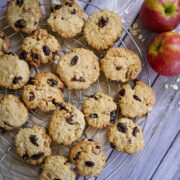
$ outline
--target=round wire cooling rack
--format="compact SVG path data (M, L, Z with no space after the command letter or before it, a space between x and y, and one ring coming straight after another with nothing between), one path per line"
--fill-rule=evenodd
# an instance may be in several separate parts
M15 154L14 149L14 145L13 140L17 131L7 132L3 132L3 130L0 134L0 170L1 176L5 179L37 179L38 174L40 169L40 165L35 167L24 163L24 161ZM103 148L107 155L107 160L106 165L103 171L99 176L94 179L110 179L127 161L132 155L117 152L109 146L106 136L106 131L93 128L87 127L83 133L83 137L100 141ZM122 85L116 82L112 82L107 79L102 75L101 75L97 82L93 84L86 90L72 91L65 89L65 101L69 102L75 105L80 108L83 101L95 93L100 91L115 97L119 88ZM149 78L149 74L146 62L144 58L140 49L128 30L124 26L122 35L114 45L115 46L133 50L137 52L141 58L143 66L143 72L139 75L138 79L143 79L148 84L150 84ZM20 32L14 32L6 22L5 17L6 5L0 8L4 11L0 16L0 29L6 32L11 42L9 49L14 52L19 53L20 51L19 47L25 35ZM61 45L61 51L59 52L59 56L69 51L75 47L81 47L88 48L84 40L82 35L80 35L76 38L69 40L61 40L54 34L59 41ZM46 115L39 111L39 108L33 111L29 111L29 117L28 122L23 126L30 126L33 124L41 125L42 126L46 126L51 114ZM47 28L46 20L49 15L51 3L46 3L42 2L41 5L43 16L42 20L39 26L43 28ZM68 156L69 148L66 146L55 144L52 145L53 154L58 154ZM55 71L55 63L51 64L38 68L31 68L32 75L42 71ZM17 90L15 91L3 88L0 88L0 95L10 94L21 95L22 90ZM94 12L101 9L95 5L84 0L79 0L79 2L88 4L90 6L94 7ZM136 122L142 126L143 130L147 122L146 121L147 117L142 118ZM78 179L90 179L93 177L82 177L78 176ZM87 18L89 14L85 14L85 19ZM96 54L100 57L102 54ZM117 114L119 117L119 112Z

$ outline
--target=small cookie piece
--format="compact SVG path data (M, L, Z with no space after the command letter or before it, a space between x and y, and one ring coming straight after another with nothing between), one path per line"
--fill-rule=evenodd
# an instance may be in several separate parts
M11 54L6 54L2 56L1 55L0 62L0 76L1 74L0 86L11 89L19 89L23 87L28 81L29 80L30 72L28 65L25 61L19 59L17 55Z
M84 25L84 21L83 18L84 12L82 8L74 1L64 1L63 3L59 5L59 4L54 5L54 6L52 9L52 11L49 18L48 18L47 22L52 31L57 32L61 37L66 38L71 38L75 36L81 32Z
M41 16L41 11L40 7L39 0L10 0L12 1L8 1L7 10L7 19L10 26L16 31L21 31L26 33L30 33L37 29Z
M106 78L111 79L109 80L116 81L125 82L129 80L135 79L137 77L141 70L141 61L137 54L135 52L121 48L112 48L108 50L107 53L104 58L100 60L101 68L102 72L105 74Z
M141 81L136 80L128 84L127 82L124 86L123 84L122 88L119 91L119 104L122 115L132 118L139 117L141 117L148 113L148 112L152 110L152 108L156 101L156 97L154 92L151 87L145 84Z
M48 134L46 134L46 131L44 127L36 126L34 126L30 128L21 128L15 137L15 141L16 153L26 161L24 162L34 165L41 163L45 157L51 154L51 147L50 149L51 140Z
M68 145L69 145L74 141L80 138L82 134L85 127L85 123L84 116L82 112L72 105L68 103L63 103L59 109L54 112L50 121L49 120L48 130L49 134L54 141L61 144Z
M108 138L111 146L117 150L117 151L124 152L132 154L132 153L136 153L144 148L144 139L141 127L135 124L131 119L126 118L122 118L120 119L108 129Z
M58 63L57 68L57 72L59 75L62 81L66 84L69 89L86 89L93 83L98 79L100 72L99 68L99 64L97 56L91 51L83 48L75 48L75 49L61 57Z
M83 106L83 113L85 114L85 118L88 124L89 125L96 128L102 128L106 127L111 124L110 123L114 122L117 114L117 106L115 102L114 104L113 98L103 93L97 93L96 95L92 96L88 99L84 101Z
M66 180L75 180L76 175L74 171L71 168L71 164L67 162L67 160L64 156L60 156L57 155L53 156L48 156L45 160L45 162L42 167L42 172L39 177L38 180L59 180L57 179Z
M0 102L0 128L1 128L5 130L12 130L18 128L24 124L28 119L28 112L26 108L22 102L20 101L19 97L12 95L7 95L3 97Z
M6 36L4 32L0 30L0 55L2 55L7 52L9 45L9 40Z
M33 109L38 108L42 111L47 112L54 110L59 106L59 104L63 102L63 97L64 95L63 90L64 86L57 76L50 72L41 72L36 75L34 81L33 79L33 84L26 85L23 92L22 97L28 109Z
M96 176L100 174L103 169L105 165L106 160L106 156L102 149L102 148L98 142L86 139L79 142L74 145L70 152L70 157L72 162L75 164L80 175L85 176Z
M52 35L47 32L47 30L43 29L39 29L35 31L33 35L24 39L21 46L22 51L20 54L20 58L26 60L33 66L37 67L41 65L42 64L44 64L55 61L55 60L60 49L60 46L57 39Z
M84 35L86 40L89 45L97 50L106 49L113 46L113 43L120 37L122 29L122 25L121 18L115 13L106 9L105 9L95 13L90 16L89 17L84 26Z

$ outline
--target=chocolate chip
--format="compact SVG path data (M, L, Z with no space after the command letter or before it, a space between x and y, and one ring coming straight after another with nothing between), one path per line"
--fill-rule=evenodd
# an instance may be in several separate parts
M95 99L96 100L100 99L99 98L99 97L95 95L92 95L88 97Z
M121 66L117 66L116 69L118 71L122 69L122 67Z
M73 116L69 116L71 117L66 118L66 122L71 125L75 124L73 122L73 118L72 120Z
M5 39L5 35L1 35L0 33L0 38L3 39Z
M25 0L16 0L16 5L20 6L21 7L23 5L24 1Z
M65 1L65 5L71 7L72 7L72 3L67 1L66 3Z
M58 83L58 81L53 79L48 79L47 81L50 86L55 87Z
M44 153L42 152L40 152L31 156L31 159L36 160L37 160L44 156Z
M52 52L52 60L56 60L55 59L57 52Z
M125 89L121 89L119 92L120 97L121 96L125 96Z
M141 100L137 95L133 95L133 98L136 99L136 100L141 102Z
M77 151L77 153L73 158L74 161L78 160L81 154L80 150L78 153Z
M135 85L136 87L136 82L139 80L136 79L129 82L129 83L132 89L134 89Z
M16 55L12 52L10 51L6 53L6 54L15 56Z
M100 149L100 146L97 146L94 148L99 149Z
M110 147L114 149L116 146L112 143L110 143Z
M21 20L17 20L15 24L15 27L18 28L22 28L26 27L26 21L23 19L19 19Z
M77 10L76 12L76 9L72 9L74 10L71 10L71 14L76 14Z
M39 59L38 54L32 53L31 56L33 61L37 61Z
M37 144L38 139L36 135L30 135L30 139L31 143L35 145L35 146L39 146L38 142Z
M117 126L118 131L123 132L121 133L125 133L128 129L126 125L122 123L118 123Z
M136 136L136 135L139 131L138 127L135 127L133 130L132 134L134 135L132 136Z
M92 139L88 139L88 141L95 141Z
M73 65L77 64L78 60L78 56L76 54L71 60L71 65Z
M13 84L18 84L22 79L22 77L20 76L15 76L12 81Z
M8 123L9 122L3 121L4 125L11 127L14 127Z
M35 97L34 92L31 91L29 94L29 101L35 100L34 99Z
M57 10L61 8L63 6L59 4L57 4L54 6L54 10Z
M51 52L50 48L46 45L43 46L43 51L46 56L49 56Z
M57 103L55 99L53 99L52 102L59 110L66 110L65 106L63 104Z
M85 161L85 165L89 167L91 167L95 166L95 163L91 161Z
M73 81L85 82L85 79L83 77L79 77L79 78L74 77L70 80Z
M62 180L59 178L55 178L52 180Z
M28 53L27 52L23 50L19 55L19 58L22 59L26 60Z
M30 77L28 83L29 84L34 85L35 77Z
M23 157L23 158L25 161L30 157L26 154L24 154Z
M96 113L92 113L88 116L93 119L99 118L98 117L98 115Z
M98 23L98 26L102 28L108 24L109 20L109 19L110 18L106 17L107 18L101 17Z
M117 110L113 110L115 111L111 111L110 116L110 121L111 123L115 122L117 113Z

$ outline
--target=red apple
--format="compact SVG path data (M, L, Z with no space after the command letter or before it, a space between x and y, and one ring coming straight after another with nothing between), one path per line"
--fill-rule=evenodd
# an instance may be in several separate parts
M141 8L140 13L140 17L143 24L146 28L152 31L157 32L161 32L170 31L180 24L180 0L145 0Z
M164 32L155 37L151 42L148 49L147 56L150 66L158 73L161 75L168 76L179 75L180 73L180 34L178 34L174 32Z

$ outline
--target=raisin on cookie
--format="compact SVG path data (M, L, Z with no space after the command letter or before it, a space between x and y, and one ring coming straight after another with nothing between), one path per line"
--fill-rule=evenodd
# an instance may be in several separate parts
M59 61L57 67L57 72L59 75L61 79L66 85L69 89L86 89L93 83L98 79L100 72L99 68L99 64L97 56L91 51L83 48L76 48L74 49L68 53L62 56Z
M156 101L156 97L154 92L151 87L138 80L135 80L130 83L125 83L127 84L123 85L119 91L119 104L122 115L126 116L127 117L133 118L137 117L141 117L145 115L152 110L152 108L154 105Z
M43 29L39 29L35 31L33 35L24 39L21 46L22 52L21 52L19 57L22 59L26 60L30 64L33 66L37 67L43 64L47 64L47 63L55 61L55 60L60 49L60 46L57 39L52 35L47 32L47 30Z
M26 108L22 102L20 101L19 97L12 95L7 95L3 97L0 102L0 128L4 129L5 130L12 130L21 127L28 119L28 112Z
M110 47L112 47L114 42L120 37L122 29L122 25L121 18L115 13L106 9L103 9L89 16L88 20L85 23L83 33L84 31L84 36L86 40L89 45L97 50L107 49Z
M106 156L102 149L102 148L98 142L90 140L85 139L75 144L72 148L70 152L70 157L72 162L75 164L80 175L85 176L96 176L100 174L103 169L105 165L106 160Z
M0 30L0 55L2 55L7 52L9 45L9 40L6 36L4 32Z
M54 112L50 121L49 120L48 130L49 134L53 140L54 141L60 144L69 145L74 141L80 138L82 134L85 127L85 122L83 113L74 106L68 103L62 103L60 108Z
M116 149L117 151L124 152L132 154L132 153L136 153L143 149L144 147L144 139L141 127L135 124L131 119L125 118L121 118L114 124L108 128L108 137L111 147Z
M85 114L85 118L88 124L89 125L96 128L102 128L106 127L112 123L113 121L114 123L117 113L117 106L115 102L114 103L113 98L103 93L98 93L88 98L90 99L85 100L83 104L83 113Z
M56 156L49 156L45 159L45 163L42 166L42 170L41 174L40 174L38 179L41 180L59 180L57 179L66 180L75 180L76 176L75 172L71 169L71 165L64 156L54 155Z
M12 53L13 54L4 54L0 59L0 73L1 77L0 86L3 87L11 89L19 89L23 87L28 81L29 80L30 72L28 65L25 61L19 59L18 56Z
M26 163L34 165L41 163L44 159L46 157L50 155L51 154L51 150L50 146L51 142L51 139L47 133L44 127L36 126L32 126L34 127L25 128L21 128L15 137L15 144L16 152L19 156L23 158Z
M137 77L141 70L141 61L137 54L134 52L126 49L120 48L110 48L107 52L105 56L100 62L101 66L101 70L107 78L113 81L119 82L125 82L129 80L135 79Z
M84 21L83 18L84 12L82 8L74 1L73 2L71 1L66 0L61 4L57 4L52 7L52 11L49 18L48 18L47 22L52 31L53 31L59 34L61 37L66 38L71 38L75 36L81 32L84 25Z
M64 93L63 92L64 85L63 84L59 79L57 76L50 72L42 72L37 74L31 84L25 86L23 92L22 97L28 109L33 109L38 108L42 111L47 112L54 110L59 106L59 104L63 102Z

